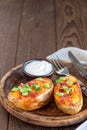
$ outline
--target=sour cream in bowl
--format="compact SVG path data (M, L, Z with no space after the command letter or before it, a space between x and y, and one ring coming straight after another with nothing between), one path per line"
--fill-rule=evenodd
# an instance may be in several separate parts
M23 66L23 72L27 75L33 77L38 77L43 76L41 77L48 76L49 76L53 74L54 70L54 68L52 64L47 60L43 59L37 59L39 58L35 59L32 59L25 62Z

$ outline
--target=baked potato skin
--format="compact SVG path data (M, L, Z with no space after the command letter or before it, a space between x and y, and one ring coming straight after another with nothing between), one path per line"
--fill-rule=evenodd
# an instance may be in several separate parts
M69 114L74 114L78 113L81 109L83 105L83 99L81 89L76 78L72 76L65 76L65 80L64 81L60 81L60 83L56 83L55 87L54 88L54 96L55 102L58 108L63 112ZM67 83L71 81L71 84L67 84ZM69 90L74 90L71 92L69 92Z
M50 100L52 95L54 86L52 82L49 78L40 78L43 80L39 80L35 79L29 82L28 81L29 86L31 86L35 84L37 84L41 86L43 88L40 90L36 91L33 89L31 90L33 91L26 96L24 96L19 92L21 91L10 91L8 94L8 99L14 106L23 110L27 110L32 111L30 110L35 110L44 106L49 103ZM44 84L47 84L45 83L49 84L50 88L46 88Z

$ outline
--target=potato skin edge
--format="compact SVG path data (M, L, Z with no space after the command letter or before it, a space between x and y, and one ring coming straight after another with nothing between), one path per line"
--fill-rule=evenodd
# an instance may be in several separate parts
M29 105L30 100L26 98L27 99L22 100L18 99L14 99L14 97L12 100L12 96L11 98L12 94L10 91L8 94L8 99L15 107L23 110L30 111L35 110L42 107L46 105L50 102L53 92L53 90L54 86L52 82L49 78L46 78L44 79L48 79L48 83L51 82L51 86L50 89L47 90L47 91L36 97L35 98L33 102L32 100L30 104Z
M79 112L82 108L83 104L83 102L82 91L81 93L80 97L81 95L81 100L76 103L75 106L70 106L62 103L58 103L58 102L55 97L55 93L54 92L54 97L56 105L60 111L61 111L68 114L75 114ZM67 78L68 77L69 79L73 78L74 81L75 79L78 84L78 82L76 78L74 76L64 76ZM81 92L81 89L79 85L79 83L78 86ZM54 88L55 90L55 87Z

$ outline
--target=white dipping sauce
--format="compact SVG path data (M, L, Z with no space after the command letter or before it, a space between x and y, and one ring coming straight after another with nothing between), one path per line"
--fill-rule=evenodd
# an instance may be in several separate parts
M51 63L44 61L46 60L40 61L35 60L33 61L29 62L31 63L26 64L25 69L26 72L33 75L39 75L37 76L41 75L45 75L49 74L52 70L53 68Z

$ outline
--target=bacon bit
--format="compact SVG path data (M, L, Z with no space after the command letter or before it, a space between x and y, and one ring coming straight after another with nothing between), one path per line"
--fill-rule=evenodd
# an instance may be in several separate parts
M33 81L28 82L28 86L29 85L37 84L37 81L35 80L31 80Z
M30 82L27 82L28 85L31 86Z
M77 83L78 82L74 82L73 85L76 85Z
M64 98L65 97L61 97L61 100L59 100L63 103L65 103Z
M40 82L42 83L47 83L47 82L43 80L43 81Z
M20 86L23 87L25 85L22 83L20 83Z
M69 106L75 106L75 104L69 104Z
M37 95L37 93L35 91L34 93L30 93L28 94L32 97L36 97Z
M62 87L59 91L64 93L65 92L63 88Z
M57 84L58 89L60 86L61 88L61 84Z
M19 99L22 99L23 97L21 92L19 92Z

